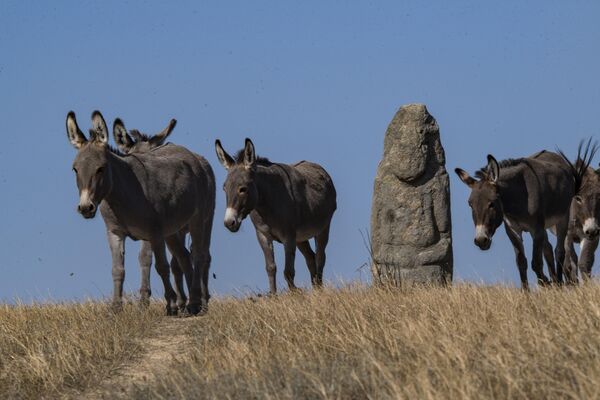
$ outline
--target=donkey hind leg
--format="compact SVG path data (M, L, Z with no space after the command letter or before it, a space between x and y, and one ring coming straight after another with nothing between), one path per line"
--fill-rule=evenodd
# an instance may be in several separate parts
M531 233L533 241L532 262L531 262L533 271L534 271L537 277L538 285L543 286L548 285L550 281L546 276L543 271L543 254L545 243L547 240L546 232L543 228Z
M165 243L163 239L152 242L152 247L155 257L155 267L162 280L164 288L164 295L166 302L166 311L167 315L176 315L177 311L177 304L176 306L177 295L172 286L170 281L169 264L167 260L165 248Z
M305 241L297 244L297 247L300 251L304 257L309 271L311 276L311 281L313 286L318 286L318 279L316 263L315 254L311 248L309 241Z
M590 281L591 276L591 270L594 262L595 256L595 252L597 248L599 243L599 239L597 238L593 240L584 239L581 243L581 250L579 259L578 268L584 282Z
M188 282L188 290L191 289L193 272L191 262L191 256L185 247L185 234L177 233L165 239L169 250L173 256L171 262L171 270L174 276L175 285L175 289L177 296L177 304L180 311L184 311L187 301L187 297L185 293L184 281L183 276L185 275Z
M211 262L210 248L212 225L212 213L199 221L190 224L190 233L192 241L191 247L193 268L192 287L190 291L190 297L188 307L188 312L193 315L206 313L208 309L208 304L210 296L208 286L210 264Z
M546 262L551 279L553 283L557 283L557 278L555 266L554 250L550 242L549 242L547 233L545 231L545 236L543 248L543 252L544 258Z
M315 239L316 249L316 253L315 258L317 266L317 281L318 285L322 285L323 279L323 273L326 260L326 255L325 250L329 240L330 226L330 222L327 226L323 231L317 235Z
M113 296L112 305L114 311L120 311L122 308L123 284L125 276L124 261L124 245L125 237L116 233L108 231L107 233L109 246L111 251L112 259Z
M256 233L259 244L264 254L266 271L268 276L269 282L270 294L274 295L277 291L276 284L276 264L274 258L273 241L269 238L263 233L256 229Z
M529 289L527 275L527 261L524 250L521 232L517 232L505 225L506 227L506 232L513 246L515 253L517 266L519 271L522 288L523 290L528 291Z
M151 293L150 276L150 272L152 261L152 248L150 243L146 241L142 241L141 246L140 252L138 258L140 266L141 274L140 301L142 306L148 306Z

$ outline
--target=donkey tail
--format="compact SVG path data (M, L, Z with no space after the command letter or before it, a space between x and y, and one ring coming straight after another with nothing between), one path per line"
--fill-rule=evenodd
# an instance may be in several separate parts
M581 140L578 147L577 157L575 163L571 162L564 152L557 147L557 151L569 166L575 182L575 193L579 192L583 183L583 179L591 163L593 158L598 150L598 142L592 142L592 136L587 141Z

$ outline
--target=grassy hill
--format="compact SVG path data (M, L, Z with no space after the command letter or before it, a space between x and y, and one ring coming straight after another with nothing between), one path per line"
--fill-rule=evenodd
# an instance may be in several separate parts
M232 398L288 399L295 398L359 399L364 398L600 398L600 286L592 284L580 288L543 290L526 294L515 288L460 285L449 288L420 288L403 290L354 286L240 300L227 298L212 300L208 316L193 318L163 318L162 303L155 303L144 311L131 303L120 315L111 314L107 305L96 303L0 307L0 398Z

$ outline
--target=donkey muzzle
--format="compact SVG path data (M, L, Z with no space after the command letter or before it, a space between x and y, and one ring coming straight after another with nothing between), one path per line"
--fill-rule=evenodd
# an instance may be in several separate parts
M476 231L475 235L474 244L482 250L488 250L491 246L491 239L488 234L486 229L485 226L479 225L477 226L476 227Z
M595 239L598 235L600 232L600 228L595 218L589 218L585 220L583 227L583 232L586 237L591 240Z
M92 202L84 204L79 204L77 208L78 211L84 218L89 219L94 217L97 209L95 205Z
M238 214L237 210L234 209L230 207L229 206L226 210L225 214L224 223L225 227L232 232L237 232L239 229L241 225L241 219Z

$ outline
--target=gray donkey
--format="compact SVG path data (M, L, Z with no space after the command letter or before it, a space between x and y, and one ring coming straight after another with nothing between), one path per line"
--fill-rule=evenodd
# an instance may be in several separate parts
M273 250L273 240L283 243L285 251L285 263L284 276L290 289L296 289L294 282L296 247L301 251L309 269L313 286L321 286L326 256L325 251L328 242L331 219L336 208L336 193L332 180L326 171L317 164L305 161L290 165L270 162L267 158L256 157L254 145L250 139L245 139L245 147L233 159L223 148L217 139L215 145L218 159L228 172L224 187L227 205L224 221L225 226L232 232L237 232L243 220L249 215L255 227L258 241L264 253L271 294L276 292L276 269ZM309 240L315 237L315 253L311 248Z
M182 147L171 144L166 145L147 153L125 155L108 146L108 131L103 117L97 110L92 113L92 127L89 140L83 135L76 122L75 113L71 111L67 115L66 128L69 141L78 150L73 165L80 197L78 211L84 218L93 218L99 206L105 223L113 261L112 273L114 282L113 305L116 309L121 309L124 275L124 244L126 236L150 242L156 261L156 268L164 284L167 314L173 314L177 312L176 294L171 285L165 249L165 241L176 257L182 253L177 233L188 227L192 238L193 282L188 309L191 314L206 311L208 303L208 272L210 264L209 248L214 210L215 183L212 169L206 160ZM180 265L185 264L185 260L179 259Z
M591 276L591 270L594 262L595 252L599 244L600 226L600 174L589 166L598 148L596 144L592 144L590 138L582 154L583 142L579 145L576 162L572 163L563 152L558 150L570 167L575 181L576 193L571 202L568 232L565 243L566 256L565 269L566 283L571 284L577 283L577 271L580 271L584 280L588 280ZM581 248L579 260L574 248L574 243L580 243Z
M545 256L553 282L559 283L562 279L562 266L565 256L564 243L567 232L569 206L575 190L573 178L568 165L559 154L543 151L526 158L504 160L499 164L493 156L488 155L488 165L477 172L477 180L458 167L455 171L460 178L471 190L469 201L476 230L474 243L483 250L489 250L495 230L504 222L506 232L514 248L522 286L524 290L528 290L527 269L527 261L523 247L522 232L529 232L533 239L532 268L536 274L539 284L544 285L550 283L543 271L543 258ZM558 273L554 270L554 255L545 230L550 229L557 235L556 258Z
M121 118L116 118L113 124L113 136L118 149L125 154L133 154L150 152L163 145L175 127L177 122L175 119L171 119L168 126L160 132L152 136L144 134L134 129L128 133ZM192 289L193 271L190 254L185 247L185 240L187 232L187 227L177 234L177 238L180 242L176 249L181 252L178 257L173 256L171 262L171 270L174 276L175 288L178 307L182 312L185 308L187 299L183 285L183 274L185 273L189 293ZM152 261L152 250L151 243L147 241L142 241L139 257L139 261L141 270L141 285L140 292L144 300L148 298L151 294L150 283L150 269ZM181 266L177 260L179 258L187 261Z

